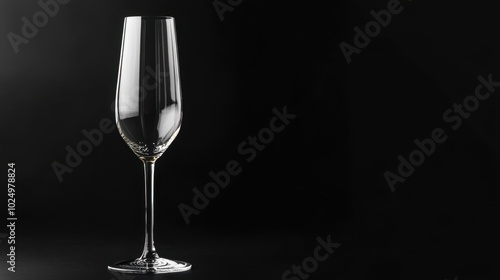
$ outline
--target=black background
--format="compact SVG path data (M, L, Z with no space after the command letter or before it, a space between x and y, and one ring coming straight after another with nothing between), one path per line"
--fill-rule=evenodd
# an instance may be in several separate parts
M355 25L363 29L372 18L369 11L385 9L389 1L244 1L220 19L211 1L69 1L16 55L6 35L11 31L20 35L23 15L29 18L41 9L35 0L0 1L0 7L0 118L2 123L1 162L6 173L8 162L16 162L16 256L16 273L7 272L7 239L1 239L0 279L122 279L107 272L107 264L140 255L143 235L143 177L141 163L114 130L76 168L59 182L51 166L54 160L64 164L67 146L74 147L85 138L81 130L97 129L102 118L114 119L111 107L114 98L124 16L134 15L171 15L176 19L185 118L179 135L156 165L156 242L160 255L192 262L195 266L190 272L153 279L281 279L283 272L313 255L317 236L342 244L308 279L498 279L498 194L500 162L500 99L496 91L455 131L442 119L445 111L474 93L480 75L500 81L498 5L488 2L401 0L403 10L348 64L339 47L340 42L353 43ZM192 206L193 188L201 188L210 181L209 171L220 171L232 159L241 162L243 171L187 225L177 207L181 202ZM416 147L413 140L429 138L433 128L443 128L448 137L405 182L396 184L396 191L392 193L383 175L385 171L397 172L399 154L406 158ZM282 109L298 116L249 164L237 150L239 144L269 125L273 108ZM3 207L8 208L5 188Z

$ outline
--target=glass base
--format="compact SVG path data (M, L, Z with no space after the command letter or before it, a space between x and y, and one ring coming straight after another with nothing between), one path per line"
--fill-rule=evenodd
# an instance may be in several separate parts
M168 273L181 272L186 271L191 269L192 265L189 263L181 261L165 259L166 258L144 259L138 258L132 260L122 261L109 266L108 265L108 270L113 271L124 273L141 274L153 274Z

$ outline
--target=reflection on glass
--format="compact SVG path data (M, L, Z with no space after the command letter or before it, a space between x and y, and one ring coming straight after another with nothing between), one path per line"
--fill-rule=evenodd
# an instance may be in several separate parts
M161 156L176 137L180 129L182 117L181 96L174 17L141 17L137 16L125 18L115 106L116 121L120 134L131 149L143 161L145 176L145 243L142 255L138 258L117 263L108 267L109 270L127 273L165 273L185 271L191 269L191 264L159 257L154 246L153 232L154 224L154 173L155 161Z

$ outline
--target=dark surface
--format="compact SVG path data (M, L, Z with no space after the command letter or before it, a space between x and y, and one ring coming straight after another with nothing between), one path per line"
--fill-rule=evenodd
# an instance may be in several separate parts
M81 131L98 129L101 120L114 118L111 107L115 92L123 19L127 15L170 15L176 17L185 115L180 134L157 164L157 245L161 255L193 262L193 272L154 279L281 279L284 272L313 254L318 237L330 237L341 246L307 279L498 279L498 228L500 168L500 90L494 92L454 131L442 114L474 93L480 75L500 82L500 40L498 34L498 6L495 2L438 1L401 1L404 9L348 64L338 45L343 41L352 45L355 26L362 27L372 19L370 11L384 9L389 1L349 1L325 2L245 0L220 20L211 1L69 1L16 55L7 37L8 32L20 33L23 16L30 17L40 9L36 1L0 1L0 117L2 128L0 165L7 172L7 162L16 162L16 235L17 273L7 272L7 239L0 239L0 280L122 279L107 272L107 264L140 255L143 240L142 165L114 129L60 183L50 164L65 162L67 146L74 148L85 138ZM243 171L186 225L178 207L181 202L192 206L193 188L202 189L211 179L208 173L223 170L230 159L240 162ZM393 193L383 175L385 171L397 172L399 154L406 158L415 147L414 140L429 138L434 128L442 128L448 137ZM274 109L284 108L296 116L250 163L238 150L239 144L269 125ZM0 233L7 233L1 214ZM0 207L7 208L6 189Z
M157 240L164 241L157 248L161 255L166 257L170 255L179 259L191 261L195 266L191 271L163 276L132 276L137 279L228 279L236 277L242 279L251 279L260 278L264 272L279 278L283 270L287 269L288 264L283 260L288 257L279 255L280 248L287 246L283 233L247 234L234 235L230 237L221 233L201 231L182 231L172 230L168 234L172 240L158 234ZM140 238L125 237L122 232L112 237L109 232L68 233L58 234L58 233L19 239L20 243L18 270L15 275L21 279L108 279L124 277L117 273L107 272L106 266L124 258L137 257L141 250ZM2 279L10 279L12 274L2 271Z

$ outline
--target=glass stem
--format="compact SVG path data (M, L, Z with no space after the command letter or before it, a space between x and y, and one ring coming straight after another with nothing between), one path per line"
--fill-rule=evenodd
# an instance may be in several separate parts
M158 258L154 245L153 233L154 229L154 171L155 165L154 161L150 161L144 160L145 186L145 240L144 249L140 259L154 259Z

